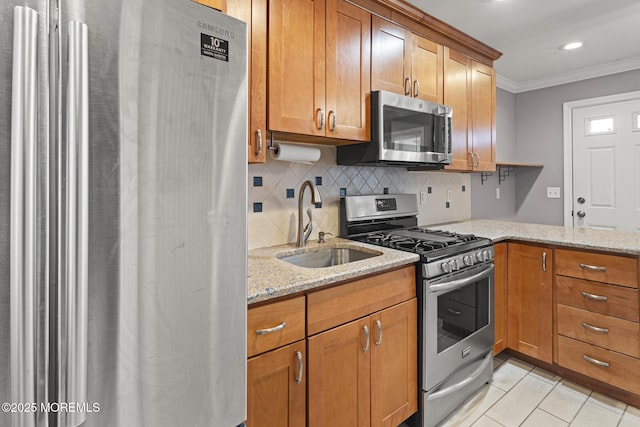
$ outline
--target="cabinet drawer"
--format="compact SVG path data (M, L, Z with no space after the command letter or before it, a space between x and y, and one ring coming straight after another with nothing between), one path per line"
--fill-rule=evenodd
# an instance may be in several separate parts
M305 338L305 297L301 296L293 299L273 303L254 308L248 309L247 328L247 351L249 357Z
M639 322L638 290L634 289L594 282L560 276L556 276L556 295L557 303L575 307L590 311L620 318L636 322Z
M555 273L559 275L567 276L630 287L638 288L638 281L637 258L633 258L614 255L607 255L581 251L557 249L555 252Z
M415 270L414 265L400 269L379 274L308 294L307 299L308 304L307 313L307 335L311 335L351 321L410 299L416 297Z
M564 367L636 394L640 394L640 360L618 353L558 335L558 362L560 366ZM602 362L608 366L598 366L596 361ZM592 363L586 360L585 356L592 359Z
M562 335L634 357L640 357L639 336L640 328L638 323L628 321L571 307L557 304L557 322L558 334Z

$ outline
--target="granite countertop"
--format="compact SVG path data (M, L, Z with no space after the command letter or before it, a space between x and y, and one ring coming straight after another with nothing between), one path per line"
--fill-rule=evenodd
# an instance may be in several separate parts
M358 278L362 276L411 264L419 260L419 255L339 238L328 238L325 244L310 240L304 248L299 248L292 244L253 249L248 252L248 304L256 303L278 297L289 295L339 282ZM351 248L366 252L381 254L367 259L325 268L312 268L298 267L277 258L331 247Z
M640 232L630 231L619 231L579 228L489 220L468 220L460 222L436 225L429 227L465 234L473 234L491 239L495 242L506 240L517 240L536 243L558 245L583 249L604 251L635 255L640 255Z
M305 248L298 248L292 244L275 246L250 250L248 260L248 304L266 301L274 298L302 292L339 282L356 279L363 276L411 264L420 260L418 255L340 238L329 238L326 243L308 242ZM491 239L495 242L510 240L563 246L583 249L604 251L632 255L640 255L640 232L602 230L490 220L467 220L459 222L435 225L428 227L465 234L473 234ZM308 268L295 266L279 259L280 257L332 247L353 248L361 251L382 254L368 259L325 268Z

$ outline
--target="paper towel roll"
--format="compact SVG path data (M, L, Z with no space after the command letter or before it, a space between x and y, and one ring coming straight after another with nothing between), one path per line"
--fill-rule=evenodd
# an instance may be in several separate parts
M274 159L282 161L294 162L306 164L311 164L319 159L321 154L320 149L313 147L275 142L274 145L275 149L271 151Z

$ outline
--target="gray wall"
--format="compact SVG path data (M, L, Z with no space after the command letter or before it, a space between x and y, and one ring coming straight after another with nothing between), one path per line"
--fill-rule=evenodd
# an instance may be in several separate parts
M563 175L563 103L567 102L640 90L640 69L627 72L516 94L515 99L516 149L517 157L522 162L539 163L544 164L543 170L521 169L516 174L516 217L518 221L545 224L563 225L563 199L546 199L546 186L561 187L561 194L564 198Z
M499 185L496 171L482 186L479 172L471 175L471 212L473 218L491 218L543 224L562 225L564 216L563 205L563 103L573 101L640 90L640 69L627 72L516 94L497 89L496 129L497 161L543 164L545 168L516 168L515 172ZM546 199L547 186L561 187L561 199ZM501 200L496 200L495 187L501 187Z
M516 221L515 199L516 195L516 182L513 174L505 179L502 183L498 183L498 172L496 171L482 184L480 173L473 173L471 177L471 212L472 218L495 219L510 221ZM496 92L496 158L498 162L513 162L517 161L516 147L515 108L516 95L512 93L498 88ZM500 188L500 199L496 198L496 188Z

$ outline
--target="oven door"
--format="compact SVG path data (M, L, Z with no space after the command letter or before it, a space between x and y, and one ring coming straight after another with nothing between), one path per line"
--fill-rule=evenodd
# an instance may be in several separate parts
M493 309L494 291L494 264L486 264L448 277L430 281L424 280L424 289L423 318L424 324L423 355L423 390L429 390L441 383L457 371L485 356L493 348L494 338Z

